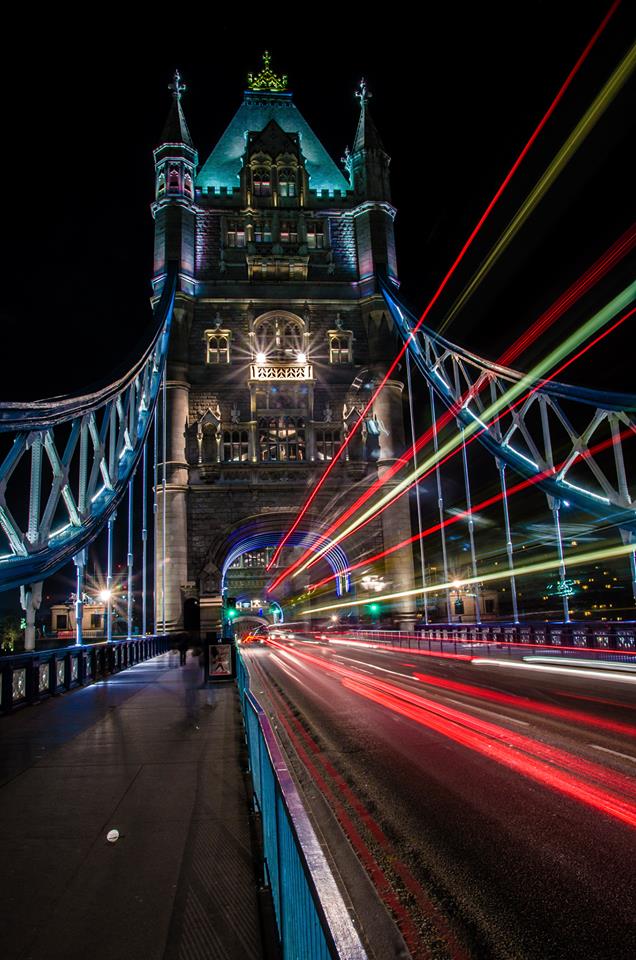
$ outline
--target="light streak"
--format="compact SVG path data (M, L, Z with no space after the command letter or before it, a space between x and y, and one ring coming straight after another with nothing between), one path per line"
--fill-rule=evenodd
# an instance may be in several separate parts
M441 529L469 519L468 511L458 511L454 516L450 517L442 523L438 522L424 530L407 538L396 544L345 568L340 574L331 574L319 581L306 587L308 591L314 591L327 584L338 575L350 573L361 567L374 563L399 550L431 535ZM505 496L509 498L552 475L557 475L567 461L547 469L532 477L526 479L507 489ZM594 456L618 442L633 437L634 433L630 430L625 430L620 433L617 438L611 437L604 440L579 454L581 460ZM472 506L471 512L474 517L485 509L501 501L505 494L501 491Z
M508 579L511 575L520 576L557 569L560 565L560 558L547 561L542 561L513 568L507 568L502 570L457 581L462 587L477 583L493 582L502 579ZM634 552L634 544L621 544L616 546L580 554L574 554L570 556L569 563L576 565L583 565L606 559L611 559L626 556ZM455 581L448 582L389 594L374 594L374 602L382 602L450 589ZM307 607L302 609L302 614L322 612L346 608L356 605L350 600L318 607Z
M543 672L562 675L589 678L614 682L636 683L636 678L625 674L604 672L600 670L590 669L581 669L574 667L563 667L529 663L516 663L512 661L497 660L486 658L472 658L471 664L478 666L491 665L495 667L507 667L529 671Z
M538 702L527 697L482 688L474 685L446 679L432 675L414 673L413 676L419 681L428 685L468 696L474 696L501 705L553 717L573 723L591 726L632 737L636 736L636 726L593 716L582 711Z
M287 541L299 524L331 472L360 427L367 413L406 351L409 344L454 274L469 248L535 141L553 113L601 34L620 4L620 0L614 0L608 11L571 70L548 109L537 126L490 202L434 294L411 333L363 410L358 420L354 425L325 471L300 510L294 522L278 545L266 569L269 570L276 562Z
M601 257L526 331L508 349L496 363L510 363L569 309L584 293L636 245L636 223L632 225L606 253ZM458 402L438 419L437 423L422 434L406 457L401 457L380 477L318 537L317 542L302 555L280 573L268 589L272 591L290 575L348 519L403 467L425 446L429 443L435 430L439 431L449 423L462 408L485 430L488 426L465 406L477 395L489 381L483 374ZM564 369L565 365L547 379L552 379ZM424 477L420 477L416 482L420 482ZM613 332L614 327L605 333ZM512 451L522 456L518 451ZM579 487L580 492L586 492Z
M462 293L455 302L437 331L443 333L494 265L559 176L630 77L636 65L636 43L634 43L560 149L552 162L537 182L524 202L498 239L494 246Z
M482 413L485 420L492 420L498 413L503 416L513 401L523 402L532 394L599 342L599 336L545 378L547 371L612 319L621 310L632 302L636 296L636 281L627 287L609 303L556 347L528 373L524 375ZM449 440L369 509L330 541L331 545L338 544L361 526L364 522L373 518L383 507L387 506L439 463L444 463L444 458L455 453L461 448L462 436L458 434ZM324 544L319 547L311 558L298 568L296 575L313 565L327 552L328 547ZM636 307L624 315L602 335L607 335L636 312ZM465 426L464 435L467 442L477 430L479 425L473 423ZM274 583L279 584L284 573ZM269 590L274 589L273 583Z

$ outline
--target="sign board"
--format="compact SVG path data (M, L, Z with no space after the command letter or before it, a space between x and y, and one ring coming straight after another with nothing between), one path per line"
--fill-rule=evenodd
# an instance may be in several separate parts
M217 678L230 677L233 675L232 666L232 644L214 643L216 644L208 644L208 680Z

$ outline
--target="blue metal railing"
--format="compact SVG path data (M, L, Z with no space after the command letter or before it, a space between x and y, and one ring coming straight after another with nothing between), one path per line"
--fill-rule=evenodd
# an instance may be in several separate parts
M270 885L284 960L366 960L367 955L351 920L306 812L265 712L250 691L249 673L239 651L237 658L237 680L244 720L255 800L262 822L263 853L267 878Z
M163 635L138 637L123 640L65 647L10 655L0 657L0 713L8 713L16 709L100 680L170 649L172 639Z

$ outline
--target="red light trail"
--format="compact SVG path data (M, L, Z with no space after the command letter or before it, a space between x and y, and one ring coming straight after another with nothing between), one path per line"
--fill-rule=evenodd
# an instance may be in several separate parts
M410 341L417 332L453 276L468 250L522 162L550 118L611 18L620 4L620 0L614 0L608 11L576 62L560 89L495 194L426 307L417 323L377 387L341 446L300 510L296 519L279 543L266 569L270 569L275 563L289 538L296 529L334 467L355 435L376 398L406 352Z
M512 362L552 325L585 293L636 246L636 224L632 224L624 234L514 342L496 362L504 366ZM281 572L267 590L272 591L292 573L381 488L412 460L414 456L430 443L435 431L439 432L455 417L467 400L472 399L479 394L488 381L482 377L453 407L440 416L434 424L424 432L412 446L407 455L399 458L349 507L338 516L324 533L300 557ZM587 350L624 321L625 316L557 370L538 386L551 380ZM402 493L406 493L449 458L445 458L424 475L420 477ZM531 391L519 400L515 406L526 400L535 391ZM371 519L383 511L378 511Z

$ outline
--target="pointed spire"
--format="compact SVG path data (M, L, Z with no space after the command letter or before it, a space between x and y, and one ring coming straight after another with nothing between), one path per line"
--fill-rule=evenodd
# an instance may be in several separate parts
M182 143L193 148L193 142L189 132L181 104L182 93L188 88L182 83L179 71L175 70L174 79L168 88L172 93L173 99L166 123L161 138L161 143Z
M374 148L386 152L383 145L376 127L372 119L368 106L368 102L372 97L364 77L360 82L359 88L355 95L360 101L361 112L353 148L353 154L360 150Z

